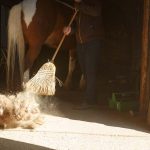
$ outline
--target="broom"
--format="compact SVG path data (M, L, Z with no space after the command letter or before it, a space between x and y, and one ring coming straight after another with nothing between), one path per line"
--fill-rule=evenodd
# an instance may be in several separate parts
M64 34L54 54L50 62L48 62L42 65L42 66L39 70L36 75L31 78L25 85L25 90L26 90L39 95L54 95L55 93L55 83L56 79L55 76L56 68L54 64L54 60L66 36L65 34ZM69 26L71 26L72 23L78 11L78 10L75 9L75 11L68 25Z

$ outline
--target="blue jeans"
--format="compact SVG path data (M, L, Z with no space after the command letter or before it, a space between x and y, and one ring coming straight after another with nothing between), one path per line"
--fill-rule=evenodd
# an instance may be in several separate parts
M78 57L82 72L85 78L86 82L85 96L84 100L88 103L90 104L94 104L97 103L97 84L96 86L97 80L97 74L99 63L101 47L102 44L100 40L94 40L89 42L80 44L79 42L77 45L77 51Z

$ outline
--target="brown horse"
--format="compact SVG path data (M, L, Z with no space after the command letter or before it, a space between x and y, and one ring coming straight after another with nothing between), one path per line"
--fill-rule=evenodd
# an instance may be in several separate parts
M23 75L26 70L31 68L34 62L38 56L41 50L42 45L45 44L53 48L57 47L63 35L63 28L67 25L71 18L74 12L74 10L65 5L59 1L55 0L24 0L24 1L12 7L10 11L8 26L8 54L7 58L8 74L7 79L8 77L8 84L14 87L17 84L21 85L23 80ZM62 48L71 50L69 52L70 56L69 61L69 69L67 77L65 84L68 86L71 81L72 74L75 66L74 52L75 44L75 39L74 35L73 35L66 38L62 46ZM18 64L19 66L19 71L14 70ZM20 82L18 82L18 77L16 76L16 72L20 77ZM16 58L18 59L18 63L16 63ZM13 77L15 73L15 78Z

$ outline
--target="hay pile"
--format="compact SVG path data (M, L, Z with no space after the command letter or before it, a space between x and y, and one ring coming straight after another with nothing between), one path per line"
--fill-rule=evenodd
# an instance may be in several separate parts
M8 96L0 94L0 127L3 128L17 128L15 127L27 128L32 129L39 125L43 124L43 117L42 117L40 112L39 105L33 97L32 99L30 93L20 93L15 96L16 95L8 95Z

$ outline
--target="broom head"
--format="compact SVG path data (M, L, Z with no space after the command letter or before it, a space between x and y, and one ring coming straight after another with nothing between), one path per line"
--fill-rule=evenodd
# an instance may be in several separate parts
M25 90L26 90L39 95L54 95L55 93L55 75L56 69L55 65L51 62L48 62L44 64L43 65L39 70L35 76L28 81L25 85Z

